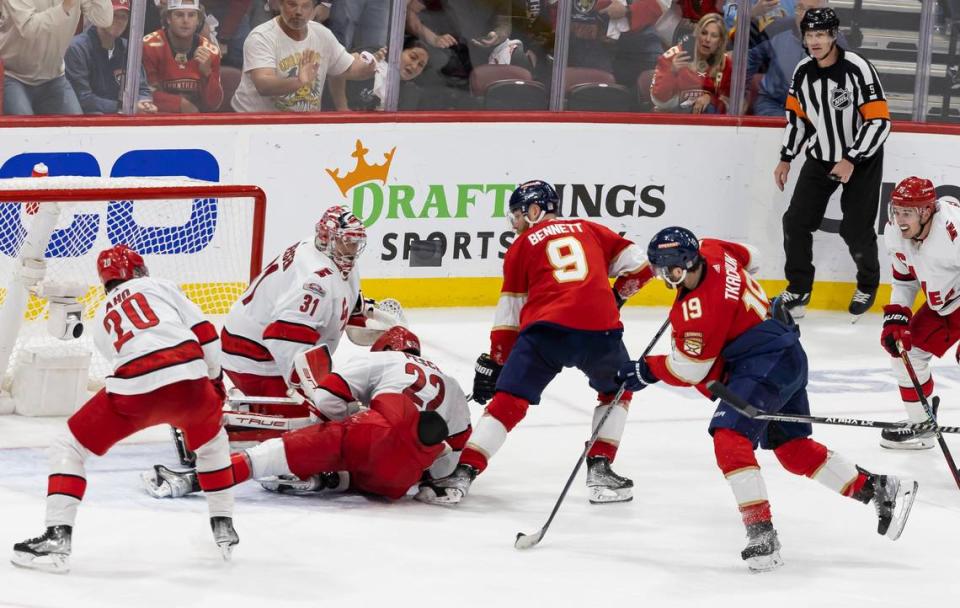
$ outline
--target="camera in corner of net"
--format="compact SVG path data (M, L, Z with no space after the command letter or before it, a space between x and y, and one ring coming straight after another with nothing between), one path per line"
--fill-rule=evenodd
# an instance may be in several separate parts
M78 283L42 283L37 292L38 296L47 299L48 305L48 320L47 324L48 332L53 336L61 340L79 339L82 335L84 330L83 320L84 304L78 299L86 294L87 290L86 286Z

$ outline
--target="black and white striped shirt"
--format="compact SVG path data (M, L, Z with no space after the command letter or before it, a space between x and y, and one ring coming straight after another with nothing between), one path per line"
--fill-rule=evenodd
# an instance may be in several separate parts
M844 158L855 164L872 156L880 150L891 129L888 105L875 68L865 59L856 53L837 47L839 54L836 63L826 68L820 68L812 57L806 57L799 62L795 70L786 103L787 124L781 150L781 160L788 162L799 155L806 143L808 156L821 161L838 162Z

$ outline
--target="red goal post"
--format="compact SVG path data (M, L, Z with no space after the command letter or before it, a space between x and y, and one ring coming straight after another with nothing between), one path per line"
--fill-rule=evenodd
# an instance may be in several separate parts
M24 347L46 348L58 352L91 351L90 379L95 384L109 372L93 347L89 324L80 339L59 340L47 332L49 309L43 290L25 288L18 276L24 258L44 259L44 283L70 283L79 295L84 323L89 323L104 296L95 268L96 255L103 249L123 242L142 253L151 275L176 281L209 317L222 316L262 268L266 196L258 186L201 182L184 178L112 178L46 177L0 179L0 371L8 381Z

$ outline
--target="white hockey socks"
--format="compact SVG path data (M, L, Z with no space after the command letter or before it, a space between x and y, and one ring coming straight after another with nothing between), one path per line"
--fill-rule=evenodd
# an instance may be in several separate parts
M84 462L92 453L81 445L70 431L67 430L55 438L48 451L50 474L48 481L48 492L46 500L46 526L66 525L73 526L76 518L77 509L86 489L86 482Z
M196 465L198 481L207 501L210 517L232 517L234 505L234 493L232 488L234 484L234 477L231 463L228 438L225 430L221 427L215 437L196 449Z

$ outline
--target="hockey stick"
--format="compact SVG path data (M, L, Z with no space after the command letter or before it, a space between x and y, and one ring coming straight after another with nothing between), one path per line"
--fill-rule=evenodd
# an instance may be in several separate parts
M542 540L564 500L566 495L585 460L587 455L597 439L601 428L612 411L615 403L619 401L625 390L625 386L621 385L611 402L611 406L604 413L594 429L565 485L546 522L536 533L528 534L518 531L514 545L516 549L528 549L534 547ZM642 354L641 359L649 354L669 326L669 317L664 322Z
M960 488L960 473L950 451L942 435L942 430L935 418L934 413L923 392L921 384L910 361L909 356L907 351L900 347L899 350L901 359L904 365L920 401L928 417L931 424L939 445L947 462L951 474L959 490Z
M717 381L710 381L707 385L708 390L716 397L724 401L740 414L752 419L784 422L813 423L843 426L863 427L885 429L907 429L921 431L933 430L934 424L929 422L917 423L887 422L844 417L825 417L796 414L769 414L751 405L725 385ZM960 426L941 426L939 430L943 433L960 433Z

